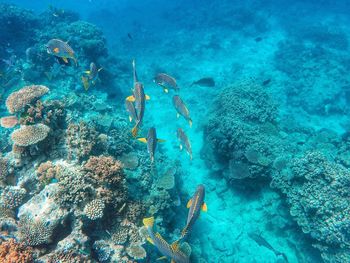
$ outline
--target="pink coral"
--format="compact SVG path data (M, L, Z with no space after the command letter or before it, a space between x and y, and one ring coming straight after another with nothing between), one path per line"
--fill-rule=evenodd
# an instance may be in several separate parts
M17 146L29 146L37 143L45 139L49 133L50 129L49 127L43 124L37 124L35 125L27 126L23 126L12 133L11 138Z
M7 98L6 102L6 106L8 110L11 114L18 112L24 108L27 105L49 92L49 88L45 86L41 85L33 85L29 86L26 86L16 92L14 92Z
M0 121L1 127L6 128L12 128L18 124L18 120L16 116L8 116L6 117L2 117Z

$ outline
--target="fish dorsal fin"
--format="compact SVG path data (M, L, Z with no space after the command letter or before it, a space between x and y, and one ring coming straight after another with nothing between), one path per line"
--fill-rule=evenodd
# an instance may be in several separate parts
M155 235L165 246L169 246L168 242L161 236L159 232L158 231Z
M171 247L172 251L176 252L177 251L179 250L179 241L178 240L176 241L175 242L171 244Z
M190 199L187 204L186 207L189 208L191 207L192 203L192 199Z
M145 96L145 100L150 100L150 96L146 94Z
M163 256L156 259L158 261L167 259L167 257L165 256Z
M201 207L201 209L203 212L207 212L208 210L206 203L203 203Z

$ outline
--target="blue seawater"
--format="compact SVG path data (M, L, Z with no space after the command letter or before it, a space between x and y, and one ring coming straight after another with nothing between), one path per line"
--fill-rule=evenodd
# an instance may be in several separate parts
M208 263L288 263L350 262L350 138L349 134L350 116L350 17L348 0L330 1L270 0L266 1L198 0L136 0L12 1L0 1L0 245L0 262L14 262L4 248L9 247L28 262L155 262L162 255L156 247L146 240L148 231L158 232L169 245L179 239L180 248L174 251L189 255L189 262ZM130 134L136 119L129 121L129 114L125 107L126 98L136 92L132 60L135 64L137 79L150 99L145 101L144 115L136 139ZM197 199L194 195L198 185L204 185L207 211L201 211L184 239L180 238L190 210L185 206L192 197L192 205ZM177 114L173 97L178 94L188 109L190 117ZM158 86L155 78L161 72L176 80L178 90L172 89L168 81ZM176 138L179 127L187 134L192 153L192 161L185 143ZM50 49L48 42L53 39L62 40L61 46ZM146 229L143 218L155 217L154 225ZM157 138L147 137L150 127L155 127ZM140 103L130 102L140 117ZM91 78L91 62L96 65L96 75ZM66 46L71 46L73 53L67 52ZM145 145L140 138L148 139Z

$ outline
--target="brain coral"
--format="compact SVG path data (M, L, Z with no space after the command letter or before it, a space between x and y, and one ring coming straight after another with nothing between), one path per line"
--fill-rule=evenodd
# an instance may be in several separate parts
M29 104L49 92L49 88L45 86L41 85L34 85L30 86L26 86L21 89L18 91L14 92L7 98L6 102L6 106L8 110L11 114L18 112L24 108L27 104Z
M45 139L49 133L50 129L49 127L43 124L37 124L35 125L27 126L23 126L12 133L11 138L14 142L16 145L25 147L28 146L35 144Z

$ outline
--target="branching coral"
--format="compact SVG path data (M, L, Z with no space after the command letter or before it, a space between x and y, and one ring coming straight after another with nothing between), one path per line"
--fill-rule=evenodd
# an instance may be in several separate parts
M60 167L55 165L50 161L46 161L48 162L41 163L36 172L37 172L38 178L41 184L44 185L45 185L49 184L52 180L56 178L57 180L57 176L59 172Z
M103 217L104 213L105 205L103 201L99 199L95 199L86 205L84 209L84 213L89 219L94 220L100 219Z
M0 243L0 262L5 263L29 263L34 262L33 252L31 247L27 246L23 243L19 243L13 239Z
M84 122L80 122L79 124L70 123L67 129L66 134L66 138L68 149L68 158L71 159L77 158L75 159L81 160L86 159L92 153L96 143L98 135L94 127Z
M6 106L8 110L11 114L21 111L27 104L29 104L38 99L44 95L49 92L49 90L46 86L38 85L34 85L30 86L26 86L16 92L14 92L7 98L6 102Z
M43 124L38 124L34 125L28 126L23 126L12 133L11 138L17 146L29 146L37 143L45 139L50 131L49 127Z
M44 244L50 244L54 229L50 222L45 222L40 219L33 219L28 216L24 216L20 218L19 223L19 231L21 240L27 244L28 245L32 246L36 246Z
M6 208L12 209L16 208L21 205L26 195L26 190L23 188L22 188L15 186L7 186L3 191L0 198L2 205Z

